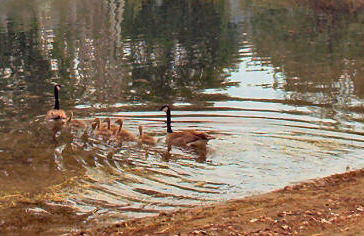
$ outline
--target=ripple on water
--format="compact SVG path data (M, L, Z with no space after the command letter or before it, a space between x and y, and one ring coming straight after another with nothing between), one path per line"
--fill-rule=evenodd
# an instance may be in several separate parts
M97 219L108 217L115 220L126 219L137 216L153 214L166 210L181 207L189 207L266 191L305 179L328 174L334 171L343 171L346 166L355 166L364 161L359 154L364 148L364 139L361 133L334 129L331 120L315 118L301 113L287 113L263 109L234 109L215 111L173 111L174 129L197 128L211 133L216 138L209 142L207 154L202 156L194 151L174 148L168 156L164 139L164 116L154 112L121 112L111 115L113 121L120 117L127 117L126 128L135 132L139 124L143 124L147 131L153 132L160 140L157 146L151 147L130 142L119 143L97 137L89 129L86 140L83 132L76 131L61 134L59 142L50 145L34 144L43 128L30 129L26 137L19 137L18 133L13 131L14 137L5 137L1 147L2 153L8 155L8 164L1 158L3 173L7 173L4 183L16 175L16 153L11 153L13 143L22 142L32 160L27 166L44 171L40 165L43 159L35 154L43 151L46 146L48 151L44 156L49 171L56 174L79 175L79 184L66 186L68 190L62 189L65 193L64 206L68 206L68 202L72 202L72 208L80 212L95 212L92 218ZM20 165L18 170L23 169L25 165Z
M116 220L137 216L153 214L178 207L188 207L275 189L287 184L314 177L321 176L337 171L343 171L346 166L353 166L364 161L359 154L364 149L362 133L352 133L333 129L329 120L315 118L309 119L301 114L290 114L283 117L279 116L280 112L261 110L239 110L205 112L186 111L175 111L173 119L175 129L198 128L214 134L215 138L209 142L207 155L201 160L199 154L192 151L174 148L168 156L163 139L163 117L152 112L117 113L112 120L120 116L128 116L127 128L136 131L138 124L146 125L147 130L154 132L161 140L156 147L141 146L135 143L120 143L104 140L89 133L87 140L82 139L83 132L73 132L71 149L69 144L56 144L53 158L56 172L71 172L78 169L83 169L84 173L80 178L80 185L68 186L71 190L65 202L70 201L74 203L73 208L81 212L93 210L95 219L108 216Z

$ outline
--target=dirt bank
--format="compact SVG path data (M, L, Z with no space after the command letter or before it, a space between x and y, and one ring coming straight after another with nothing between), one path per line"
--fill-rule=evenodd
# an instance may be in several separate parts
M78 233L82 235L147 235L167 235L171 234L192 235L307 235L317 234L322 235L352 235L364 234L364 184L364 169L340 174L333 175L322 179L310 181L294 186L289 186L279 190L265 194L227 202L215 205L211 205L198 208L162 213L157 216L137 219L103 228L97 228Z

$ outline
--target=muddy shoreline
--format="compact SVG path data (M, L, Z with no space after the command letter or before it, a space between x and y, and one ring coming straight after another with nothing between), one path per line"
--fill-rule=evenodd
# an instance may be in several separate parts
M314 234L331 235L363 234L364 214L364 169L360 169L319 179L312 180L264 194L212 205L208 205L196 208L165 212L153 217L140 218L105 227L91 229L78 232L77 235L168 235L176 234L185 235L310 235Z

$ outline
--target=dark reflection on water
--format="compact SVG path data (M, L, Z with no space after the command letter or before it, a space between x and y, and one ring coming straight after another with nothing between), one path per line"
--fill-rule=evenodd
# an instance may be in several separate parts
M154 3L144 3L137 1L131 1L110 3L97 1L86 4L82 1L66 2L65 6L58 6L64 3L57 2L45 4L45 10L38 12L34 9L34 15L29 16L30 24L26 27L11 16L5 19L3 27L5 32L1 34L3 44L1 52L5 77L11 77L5 83L11 87L15 86L13 79L21 81L29 94L44 97L44 92L51 82L57 81L68 87L62 98L67 105L86 105L142 102L147 103L158 103L187 101L194 103L207 102L194 99L206 88L224 88L229 86L226 69L233 70L236 66L237 45L238 37L236 28L229 24L224 5L195 1L188 2L169 1L157 7ZM9 9L13 8L9 2ZM217 10L221 9L222 15Z
M34 229L24 228L24 232L40 229L50 232L61 232L95 223L105 223L153 214L160 211L243 196L273 189L295 182L363 166L363 88L363 14L360 10L353 13L333 11L327 12L284 2L266 5L264 1L259 5L246 1L100 1L96 0L86 1L0 1L0 142L0 223L5 233L13 226L22 230L15 219L20 214L24 219L24 225L34 225ZM125 127L136 134L139 123L160 140L155 147L140 146L136 143L120 143L104 140L89 130L64 130L58 134L57 143L52 140L52 133L44 126L44 113L53 106L52 87L56 82L63 85L60 95L62 109L74 111L76 117L83 119L89 124L94 117L126 118ZM164 103L174 104L173 119L175 129L194 128L206 131L215 136L205 153L175 148L167 155L164 140L164 115L156 111ZM40 216L50 224L37 225Z
M361 78L363 74L362 64L363 44L361 39L364 32L362 27L362 14L348 15L341 12L329 13L318 12L301 9L288 13L289 9L276 9L268 12L259 8L252 8L255 12L252 21L253 32L252 36L256 49L256 56L261 57L270 57L272 65L277 68L276 73L282 72L286 78L282 87L287 93L288 99L311 101L318 104L328 104L333 107L330 112L357 105L363 97L363 82ZM281 22L291 22L286 24Z

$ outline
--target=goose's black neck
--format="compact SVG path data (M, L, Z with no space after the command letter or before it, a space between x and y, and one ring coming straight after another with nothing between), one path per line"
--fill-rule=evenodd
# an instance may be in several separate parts
M59 110L60 109L60 105L58 95L58 90L56 85L54 88L55 103L54 109Z
M171 113L169 108L166 113L167 115L167 133L173 133L171 126Z
M119 123L119 127L117 133L119 134L122 130L123 123Z

